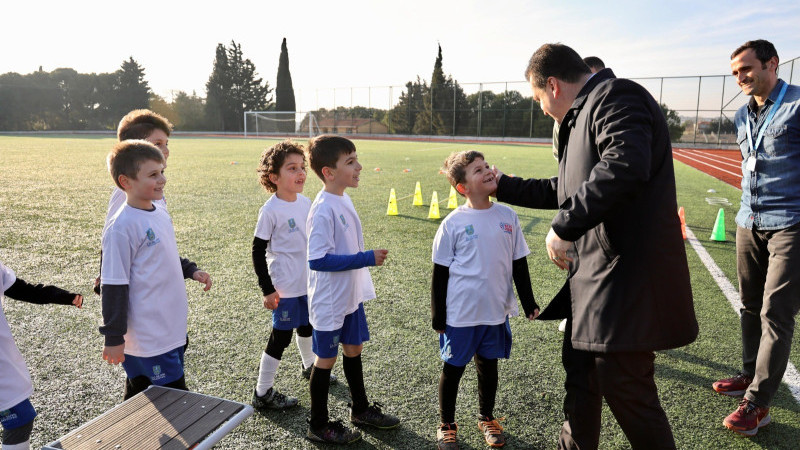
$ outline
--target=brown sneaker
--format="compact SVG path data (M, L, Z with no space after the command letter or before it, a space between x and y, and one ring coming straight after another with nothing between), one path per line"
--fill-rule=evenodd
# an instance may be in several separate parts
M458 427L456 423L441 423L437 429L436 437L437 439L437 450L458 450L456 435Z
M501 447L505 445L505 438L502 433L503 429L499 423L498 419L489 420L486 416L480 416L478 420L478 427L484 434L485 440L488 445L492 447Z
M754 436L757 432L759 428L771 423L771 417L769 414L769 408L763 408L758 406L747 399L743 399L739 404L738 408L723 420L723 425L733 431L746 436Z
M712 388L717 392L724 395L733 396L740 396L744 394L754 379L739 372L736 376L729 378L719 380L713 383Z

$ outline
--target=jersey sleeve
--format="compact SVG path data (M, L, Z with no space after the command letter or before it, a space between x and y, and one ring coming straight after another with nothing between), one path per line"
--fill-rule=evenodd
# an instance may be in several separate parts
M266 241L271 240L275 225L275 221L273 215L269 213L266 209L262 207L259 214L254 234L254 236Z
M531 253L528 246L521 228L518 215L512 211L512 213L514 220L514 225L513 236L514 242L513 255L512 259L515 260L525 257Z
M335 248L334 241L334 229L333 216L328 208L321 207L316 211L311 213L309 218L308 243L308 261L324 258L328 253L333 254Z
M130 272L133 256L133 252L130 244L123 233L112 228L106 234L103 240L102 251L101 284L108 285L128 285L130 280Z
M432 249L432 259L434 263L446 267L450 267L454 259L455 255L453 238L448 228L448 222L445 221L440 225L434 238Z
M4 292L16 282L16 276L13 270L0 263L0 295Z

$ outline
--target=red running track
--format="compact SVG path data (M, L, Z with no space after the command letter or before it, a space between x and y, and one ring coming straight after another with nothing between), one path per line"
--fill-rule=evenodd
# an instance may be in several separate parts
M727 183L737 188L741 188L742 171L741 166L742 158L739 150L723 150L701 149L673 148L673 157L677 160Z

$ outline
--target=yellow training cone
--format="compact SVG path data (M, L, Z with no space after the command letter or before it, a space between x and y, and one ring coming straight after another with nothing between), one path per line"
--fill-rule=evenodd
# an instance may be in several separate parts
M420 181L416 182L416 183L415 189L412 206L423 206L423 202L421 190Z
M428 217L428 219L440 219L438 200L437 192L433 190L431 201Z
M453 186L450 187L450 192L447 207L449 209L454 209L458 207L458 202L457 193Z
M389 201L387 209L386 215L393 216L398 215L396 196L395 189L391 188L390 192Z

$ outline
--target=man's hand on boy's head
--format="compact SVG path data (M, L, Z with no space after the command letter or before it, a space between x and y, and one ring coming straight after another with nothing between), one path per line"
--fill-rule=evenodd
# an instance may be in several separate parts
M192 276L193 279L201 283L205 284L204 291L208 291L212 286L212 281L210 275L206 272L201 270L197 270Z
M375 260L375 266L379 266L383 265L388 253L388 250L384 249L374 249L373 252Z
M103 359L107 361L110 364L118 364L124 362L125 359L124 352L125 343L115 346L104 346L102 354Z
M494 165L492 165L491 168L493 174L494 174L496 182L504 175L502 171L501 171ZM496 188L495 191L490 194L490 196L497 198L496 197Z
M276 291L271 294L264 296L263 301L264 307L270 310L274 310L278 307L280 300L279 294Z
M79 294L76 294L72 302L73 305L79 308L81 308L83 303L83 296Z

